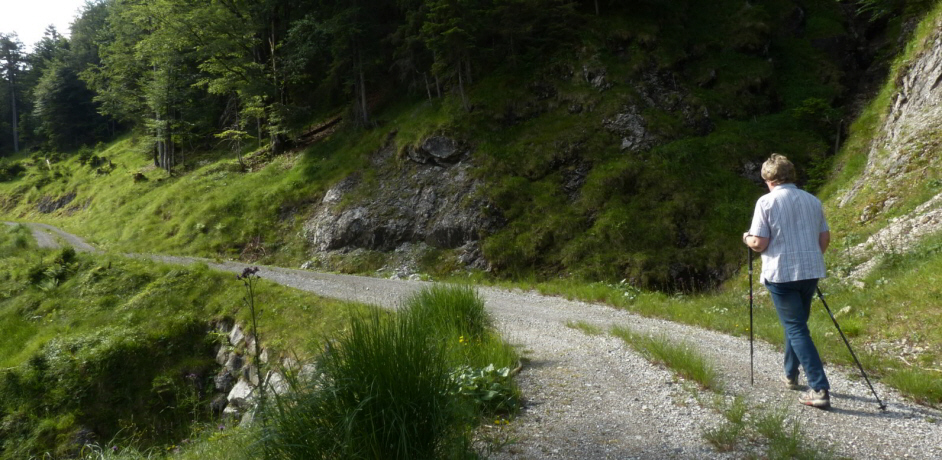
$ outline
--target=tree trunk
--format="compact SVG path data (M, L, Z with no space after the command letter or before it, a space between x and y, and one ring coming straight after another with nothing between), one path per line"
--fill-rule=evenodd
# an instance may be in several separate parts
M462 101L464 109L468 112L470 112L470 107L465 93L463 80L461 68L462 66L459 61L458 68L458 75L459 91Z
M14 152L19 152L18 141L18 116L17 112L15 88L15 78L12 72L10 74L11 102L12 110L12 134L13 138Z
M431 87L430 84L427 74L423 72L423 76L427 93L427 96L430 102L432 101Z
M364 126L369 126L369 116L367 102L365 78L361 59L358 66L358 72L360 103L361 115Z

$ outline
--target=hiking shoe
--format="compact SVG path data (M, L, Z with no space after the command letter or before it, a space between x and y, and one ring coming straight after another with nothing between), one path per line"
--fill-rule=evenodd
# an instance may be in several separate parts
M829 408L830 404L829 391L825 389L821 390L814 390L812 389L799 395L798 400L802 404L819 408Z
M787 389L792 390L799 390L800 386L798 380L798 376L792 377L782 375L780 379L785 385Z

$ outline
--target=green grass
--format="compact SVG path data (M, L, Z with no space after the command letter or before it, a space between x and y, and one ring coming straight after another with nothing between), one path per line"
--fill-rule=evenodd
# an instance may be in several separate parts
M225 318L247 324L242 285L230 274L211 271L204 265L182 267L120 257L77 254L70 250L16 249L18 237L26 232L21 226L0 231L0 260L6 269L0 273L0 373L0 459L46 455L58 457L80 454L82 430L88 430L123 447L136 446L143 452L178 443L202 423L211 423L206 389L214 386L216 338L210 332L214 322ZM361 306L326 300L261 281L256 296L263 313L260 334L273 357L304 351L344 324Z
M654 362L663 364L682 377L695 382L705 389L716 391L721 391L723 387L721 377L710 362L691 344L684 342L677 343L664 336L657 337L638 334L626 328L620 327L614 327L611 332L647 358Z
M279 399L266 415L270 422L263 430L262 441L267 454L280 458L477 458L472 448L471 430L484 416L491 418L496 414L512 414L519 396L511 380L510 367L515 365L515 353L494 334L480 297L469 288L437 286L417 292L398 313L375 312L365 318L354 318L345 334L330 342L318 362L318 373L312 381L296 381L297 391Z
M109 442L85 445L78 457L82 460L156 460L172 458L182 460L204 460L208 459L245 460L258 459L261 454L257 447L258 429L238 427L220 429L216 424L194 428L193 436L183 440L178 444L143 449L124 443Z
M566 324L567 327L574 329L579 330L588 335L601 335L605 333L603 329L593 324L583 321L568 321Z
M742 398L738 397L729 402L725 402L720 398L715 399L715 409L723 415L724 422L718 426L703 431L703 436L706 441L720 452L742 452L749 458L783 459L834 459L839 458L830 450L803 432L800 420L789 418L787 410L752 406Z

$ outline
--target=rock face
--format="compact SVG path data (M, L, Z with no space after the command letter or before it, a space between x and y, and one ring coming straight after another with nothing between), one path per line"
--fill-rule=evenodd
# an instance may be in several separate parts
M910 64L897 80L898 91L893 98L893 107L885 118L869 148L865 170L858 180L840 196L838 205L842 207L856 204L863 209L857 221L864 225L895 206L900 199L899 192L911 189L912 185L926 182L928 172L942 168L942 105L942 21L938 22L926 42L922 52L912 59ZM922 237L938 232L942 227L942 187L937 184L934 188L940 191L924 201L908 214L895 218L889 225L870 237L867 241L845 251L849 259L859 264L850 274L852 278L864 277L886 253L906 253ZM871 192L868 203L855 203L864 190Z
M65 207L69 204L77 197L75 191L61 196L53 198L54 197L45 196L41 198L38 204L38 209L40 213L48 214Z
M636 81L627 82L637 92L637 96L626 102L622 109L610 117L603 119L602 123L605 129L621 138L620 150L629 152L644 151L665 140L650 130L643 111L647 109L655 109L675 114L686 128L699 135L707 135L714 127L706 108L691 102L692 98L676 84L677 79L675 75L665 72L649 71Z
M315 254L361 249L390 252L420 245L441 249L467 248L462 254L476 254L465 263L482 269L486 264L477 249L483 236L501 225L499 219L489 214L489 206L481 195L482 180L474 176L468 160L468 149L457 140L437 135L428 138L418 146L406 148L404 153L405 161L398 157L393 141L373 155L372 167L376 175L367 181L360 172L350 175L326 192L313 217L304 226L304 234Z
M228 338L219 347L216 354L216 361L220 367L214 379L215 396L211 400L210 407L214 414L251 421L251 415L255 408L259 384L257 365L267 363L268 351L263 349L258 358L250 361L246 358L254 355L254 337L245 335L241 326L227 321L221 321L214 326L215 332ZM269 370L265 378L267 391L281 394L288 390L288 385L284 377L279 372ZM282 368L291 368L290 364Z

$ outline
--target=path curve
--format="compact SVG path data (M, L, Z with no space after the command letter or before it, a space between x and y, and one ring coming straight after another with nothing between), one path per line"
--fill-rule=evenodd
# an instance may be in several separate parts
M796 392L784 390L779 382L781 353L766 343L755 344L756 385L749 385L748 340L691 326L640 316L601 305L544 296L531 292L480 287L479 291L506 339L518 345L530 361L518 378L526 401L525 410L510 425L492 429L498 438L517 440L491 456L497 459L598 459L667 458L672 459L743 458L744 452L719 453L704 442L702 432L721 423L723 417L697 400L710 398L709 393L699 393L666 370L650 363L616 339L607 335L590 336L565 325L579 320L605 329L617 324L639 333L662 335L691 343L709 358L721 374L727 395L741 395L750 403L786 411L790 418L798 421L810 437L821 441L838 455L856 459L942 459L942 412L907 402L896 391L877 383L876 390L889 408L881 413L868 387L860 380L856 370L828 366L834 409L825 411L797 405ZM284 285L324 296L396 308L402 298L429 283L321 273L260 265L259 276ZM251 264L186 257L132 254L128 256L176 264L205 263L213 268L239 273ZM52 232L78 249L95 250L79 238L47 225L31 225L31 229Z

